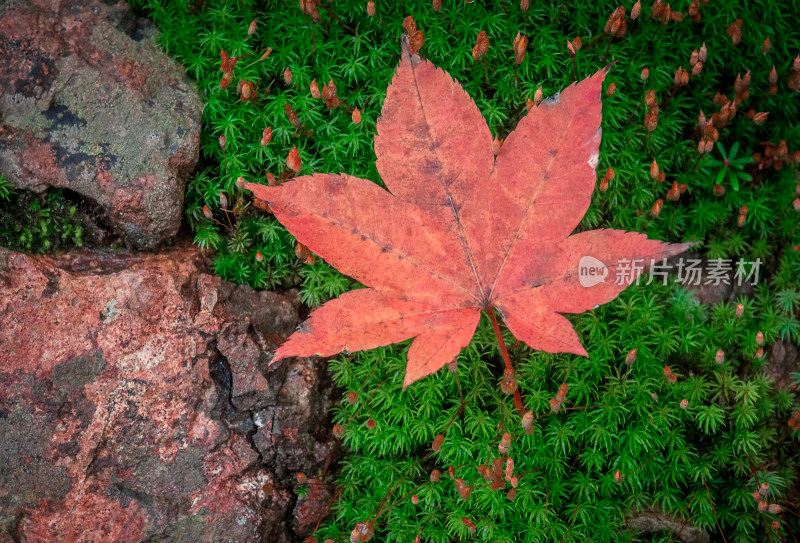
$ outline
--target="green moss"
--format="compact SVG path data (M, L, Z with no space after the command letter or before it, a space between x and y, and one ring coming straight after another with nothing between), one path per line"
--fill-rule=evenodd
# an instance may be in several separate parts
M82 245L83 228L82 223L83 213L77 205L65 199L60 189L52 189L40 195L27 191L14 191L9 183L0 174L0 246L14 250L43 253L70 249Z

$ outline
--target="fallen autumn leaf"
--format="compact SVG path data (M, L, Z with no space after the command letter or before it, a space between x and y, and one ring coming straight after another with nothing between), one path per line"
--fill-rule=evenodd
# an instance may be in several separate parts
M530 109L494 157L491 132L470 96L445 72L410 52L404 42L403 56L387 92L375 139L376 165L388 191L370 181L343 174L317 174L299 177L278 187L247 183L256 197L266 201L278 220L303 244L343 273L370 287L351 291L323 305L276 351L273 362L292 356L328 356L344 351L365 350L413 338L408 357L404 386L432 373L454 359L472 338L482 310L498 310L512 334L535 350L587 354L570 322L560 313L580 313L616 298L640 273L624 267L635 259L659 260L686 250L691 244L669 244L648 239L643 234L606 229L571 234L587 210L594 189L600 139L603 70ZM580 279L579 264L595 274L588 283Z

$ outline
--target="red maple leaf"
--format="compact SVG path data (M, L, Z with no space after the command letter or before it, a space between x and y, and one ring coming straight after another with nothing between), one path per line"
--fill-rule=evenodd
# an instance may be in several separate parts
M267 202L278 220L302 243L345 274L369 287L348 292L318 308L276 352L272 362L292 356L329 356L344 351L366 350L415 337L409 350L404 386L432 373L453 360L471 340L482 310L498 310L512 334L535 350L587 354L570 322L560 313L580 313L616 298L641 272L630 263L648 263L685 251L690 244L669 244L648 239L643 234L606 229L571 234L587 210L594 187L600 140L602 71L572 86L529 112L506 139L495 159L490 130L470 96L447 73L406 50L386 94L374 144L378 170L388 191L370 181L343 174L317 174L299 177L279 187L245 184L259 198Z

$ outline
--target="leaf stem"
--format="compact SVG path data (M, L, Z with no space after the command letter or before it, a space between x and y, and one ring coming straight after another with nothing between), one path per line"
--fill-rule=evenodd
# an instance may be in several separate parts
M485 310L489 317L498 342L501 353L507 370L514 371L514 369L511 363L507 347L505 343L497 320L495 315L495 311L493 307L489 307ZM519 413L523 413L523 406L519 389L514 392L514 405Z

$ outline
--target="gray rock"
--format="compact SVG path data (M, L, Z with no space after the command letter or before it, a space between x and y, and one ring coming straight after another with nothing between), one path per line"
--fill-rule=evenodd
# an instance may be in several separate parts
M158 48L147 25L141 25L123 1L111 6L99 1L65 0L33 3L28 0L9 0L0 6L0 172L16 187L40 192L49 187L61 187L78 194L100 213L102 225L134 247L151 249L177 233L186 182L198 159L202 104L192 83L188 81L182 68Z

